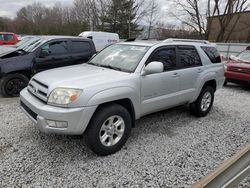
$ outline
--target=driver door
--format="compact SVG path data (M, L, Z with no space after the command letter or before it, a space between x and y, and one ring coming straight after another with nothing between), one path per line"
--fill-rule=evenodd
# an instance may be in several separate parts
M66 40L58 40L54 41L51 41L43 45L40 49L36 58L35 59L35 71L38 72L39 72L50 69L64 66L71 65L69 57L69 52L68 41Z
M162 47L155 50L149 58L146 63L147 64L153 61L158 61L163 63L164 67L164 72L160 73L150 74L152 75L141 76L141 108L142 115L144 115L161 110L174 106L179 103L178 94L180 90L180 79L177 68L176 63L176 46L169 46L167 47Z

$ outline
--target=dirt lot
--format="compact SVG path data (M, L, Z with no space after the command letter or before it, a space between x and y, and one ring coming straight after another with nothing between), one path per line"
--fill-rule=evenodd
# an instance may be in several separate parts
M40 133L37 129L19 109L18 98L8 99L0 98L0 187L118 187L188 187L212 170L223 161L231 156L242 147L250 142L250 89L232 85L217 92L213 109L206 118L196 118L190 115L188 109L184 106L150 115L139 120L128 141L121 151L113 155L105 157L99 157L93 154L84 144L82 137L78 136L69 136L47 135ZM248 178L242 183L241 187L250 187L250 179Z

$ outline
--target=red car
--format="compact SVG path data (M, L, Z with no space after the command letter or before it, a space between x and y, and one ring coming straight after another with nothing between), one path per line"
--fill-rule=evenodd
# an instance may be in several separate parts
M14 33L4 32L0 32L0 45L14 45L19 41L16 34Z
M250 45L247 49L236 56L231 56L229 61L226 63L225 64L225 75L226 79L225 84L226 86L227 82L231 82L241 84L249 84L250 86Z

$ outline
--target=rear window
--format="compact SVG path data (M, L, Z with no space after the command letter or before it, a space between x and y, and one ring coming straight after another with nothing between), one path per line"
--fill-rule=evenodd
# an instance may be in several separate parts
M206 54L212 63L221 63L221 59L220 55L218 51L215 47L206 47L202 46L201 48Z
M10 41L14 40L14 36L11 34L0 34L0 40L5 41Z
M72 52L74 53L78 53L87 52L91 50L91 46L90 46L89 42L81 41L72 41Z

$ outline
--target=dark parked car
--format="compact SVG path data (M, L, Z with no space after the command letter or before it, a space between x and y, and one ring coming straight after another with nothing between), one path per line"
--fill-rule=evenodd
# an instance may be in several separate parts
M22 49L17 49L0 57L0 87L2 95L11 97L18 96L20 91L25 87L26 87L31 77L38 72L54 68L73 65L80 64L88 61L96 52L94 44L91 39L86 39L75 37L48 36L39 37L39 39Z
M25 50L25 49L30 47L33 44L40 40L41 40L41 38L33 36L29 36L27 37L23 37L23 39L16 44L14 45L10 45L0 46L0 58L15 51L20 50Z

